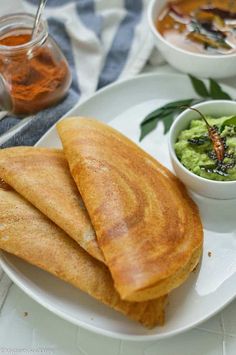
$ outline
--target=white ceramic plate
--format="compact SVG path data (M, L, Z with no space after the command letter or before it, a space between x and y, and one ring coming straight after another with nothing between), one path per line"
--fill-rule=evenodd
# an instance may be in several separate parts
M233 300L236 294L236 230L235 213L236 201L219 201L193 196L199 206L204 226L205 233L204 252L201 264L198 268L181 287L171 293L167 310L165 327L157 327L150 331L131 321L71 286L36 268L6 253L2 253L0 262L2 267L12 280L31 297L54 313L75 324L100 334L122 339L139 340L150 340L159 339L177 334L195 326L213 315L228 303ZM195 96L187 76L175 74L152 74L142 76L112 85L102 90L91 98L71 111L68 115L72 116L79 115L92 116L110 124L138 143L139 131L139 124L144 116L158 106L166 102ZM141 146L165 165L171 169L167 145L167 137L163 135L163 127L161 123L157 129L142 142ZM52 128L39 142L38 146L59 147L60 143L55 128ZM232 96L236 98L236 90L228 87L224 87ZM207 255L211 251L211 258Z

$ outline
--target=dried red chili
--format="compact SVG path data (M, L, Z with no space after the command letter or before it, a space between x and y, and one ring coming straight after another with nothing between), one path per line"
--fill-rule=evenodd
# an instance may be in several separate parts
M203 119L206 124L208 132L208 135L213 144L213 148L215 152L218 162L222 162L225 156L225 143L220 134L217 127L211 126L208 122L205 116L198 110L194 108L190 107L188 108L198 113Z

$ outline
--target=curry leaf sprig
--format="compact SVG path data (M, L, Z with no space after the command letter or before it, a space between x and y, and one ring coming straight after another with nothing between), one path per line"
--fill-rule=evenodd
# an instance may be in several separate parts
M191 75L189 75L192 85L196 93L201 97L205 99L212 99L216 100L219 99L232 100L231 96L227 93L223 91L220 85L214 80L210 78L209 81L209 89L208 89L203 81Z
M221 99L232 100L229 94L223 91L220 85L213 79L209 79L209 88L207 88L206 84L201 80L191 75L189 75L190 80L195 92L201 98L193 98L171 102L155 110L146 116L140 125L141 132L139 140L140 141L156 128L159 122L162 121L164 125L164 135L168 132L173 122L175 117L183 111L184 111L186 106L191 106L198 103L208 99Z

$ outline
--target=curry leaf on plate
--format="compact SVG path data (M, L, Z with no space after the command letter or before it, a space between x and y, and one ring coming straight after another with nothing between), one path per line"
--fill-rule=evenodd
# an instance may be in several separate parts
M140 124L141 132L139 140L140 141L156 128L159 122L163 120L164 128L164 135L168 132L174 119L176 115L183 111L187 107L199 103L207 99L225 99L232 100L229 94L223 91L219 84L213 79L209 79L210 83L209 91L203 81L191 75L189 75L192 85L195 91L203 99L187 99L170 102L163 106L158 108L147 115Z
M188 99L184 100L180 100L169 103L153 111L144 118L140 125L141 129L141 132L139 140L140 141L153 130L157 127L159 121L163 120L164 126L164 135L168 132L176 114L184 110L184 106L188 106L192 104L195 100L196 99Z
M166 116L165 117L163 121L164 127L164 134L165 134L169 131L172 124L174 120L175 114L170 114Z
M192 104L195 100L196 99L185 99L187 100L182 100L171 102L153 111L145 117L143 121L142 120L141 125L142 127L145 123L154 119L154 120L161 116L163 116L163 117L169 114L173 111L180 108L182 106L188 106Z
M141 132L139 140L140 141L147 135L151 132L157 127L158 121L158 120L162 118L160 118L156 117L158 118L147 121L141 125Z
M210 81L210 97L213 99L221 99L232 100L232 97L231 99L230 95L223 91L219 84L214 80L213 79L209 79Z
M196 100L192 98L190 99L179 100L177 101L171 102L167 104L164 106L163 107L163 108L168 109L170 108L175 109L180 109L180 107L192 105L191 104Z
M206 86L204 82L201 80L189 74L189 77L191 81L193 87L196 93L200 96L204 98L208 98L210 95Z
M165 106L160 108L159 108L153 111L145 117L143 121L141 122L141 126L145 125L148 122L156 119L164 114L165 114L166 111ZM170 109L170 113L172 110L173 109Z

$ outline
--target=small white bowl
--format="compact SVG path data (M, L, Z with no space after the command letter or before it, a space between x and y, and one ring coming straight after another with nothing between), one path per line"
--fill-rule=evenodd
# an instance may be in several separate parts
M181 131L185 129L189 126L191 120L196 119L197 113L189 109L187 109L176 118L170 130L169 141L169 151L173 167L176 174L180 179L189 189L198 194L207 197L218 199L236 199L236 181L216 181L207 179L199 176L191 172L186 168L182 164L177 157L174 146ZM212 100L195 105L192 107L199 109L203 114L218 117L236 115L236 102L224 100Z
M165 5L169 1L165 0L152 0L149 5L148 12L148 20L150 28L154 36L155 44L162 54L167 61L174 67L183 72L201 77L214 78L223 78L230 77L236 75L236 53L227 55L210 55L190 52L175 46L164 39L164 37L160 34L156 28L156 22L158 17Z

